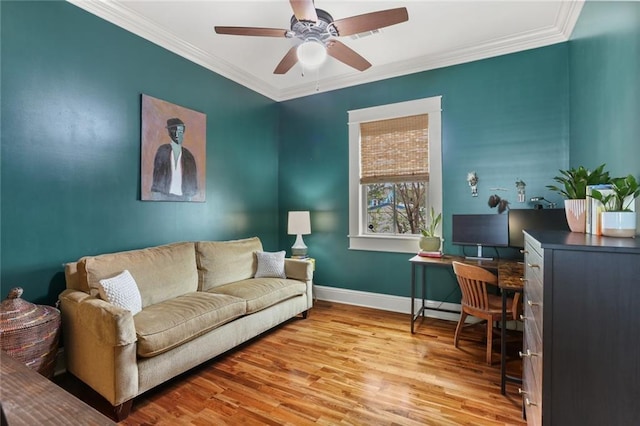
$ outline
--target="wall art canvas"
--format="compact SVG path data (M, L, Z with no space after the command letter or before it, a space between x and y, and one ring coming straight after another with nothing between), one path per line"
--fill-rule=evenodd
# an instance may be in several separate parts
M141 199L153 201L205 202L206 163L206 114L143 94L142 100L141 171Z

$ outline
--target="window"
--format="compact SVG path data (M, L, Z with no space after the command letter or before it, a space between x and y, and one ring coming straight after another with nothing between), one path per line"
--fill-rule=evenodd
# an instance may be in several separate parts
M441 96L357 110L349 111L349 142L350 182L349 229L350 249L415 253L420 230L425 224L426 213L432 206L437 212L442 211L441 106Z

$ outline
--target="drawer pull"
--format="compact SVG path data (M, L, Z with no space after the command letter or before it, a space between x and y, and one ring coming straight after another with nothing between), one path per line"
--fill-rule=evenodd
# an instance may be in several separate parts
M521 358L530 357L528 358L538 356L538 354L537 353L533 353L528 349L527 348L526 352L519 351L519 355Z
M525 321L525 320L529 320L531 318L527 317L526 317L522 314L519 315L520 320Z
M525 398L524 402L527 407L533 406L537 406L537 404L533 402L530 401L529 398Z
M532 307L536 306L540 306L540 303L536 302L532 302L531 300L527 300L527 302L528 306Z
M535 264L527 263L527 266L530 268L540 268L540 265L539 264Z
M527 279L523 277L518 278L520 279L520 281L524 283L528 282L528 279Z
M530 252L524 249L521 249L520 252L522 254L527 254Z
M526 395L529 393L525 391L521 388L518 388L518 393L521 395Z

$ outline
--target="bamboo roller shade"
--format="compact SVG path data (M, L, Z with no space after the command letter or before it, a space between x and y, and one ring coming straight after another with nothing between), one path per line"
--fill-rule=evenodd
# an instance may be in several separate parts
M428 114L421 114L412 116L369 122L361 124L361 173L360 184L366 184L392 182L429 181L428 158Z

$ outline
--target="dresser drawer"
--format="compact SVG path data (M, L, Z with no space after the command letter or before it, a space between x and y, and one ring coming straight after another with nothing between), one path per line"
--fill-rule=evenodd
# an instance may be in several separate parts
M544 267L543 262L542 253L535 251L533 247L528 244L525 250L525 278L531 281L536 281L541 284L543 281L543 269Z
M532 364L528 358L523 359L523 376L522 399L528 425L533 425L538 426L542 425L542 386L541 377L535 375L542 372L536 372Z
M530 425L541 425L542 415L542 341L535 324L533 321L525 321L524 327L524 338L522 355L523 363L523 404L527 417L527 423Z
M530 363L535 373L535 377L541 381L542 375L543 346L540 332L536 326L537 324L533 321L526 321L525 319L524 328L523 347L522 354L523 362L527 362Z
M523 303L523 315L525 324L529 323L533 325L534 323L538 334L541 336L543 331L543 319L542 298L543 296L541 287L536 285L532 285L528 282L525 282L525 287Z

